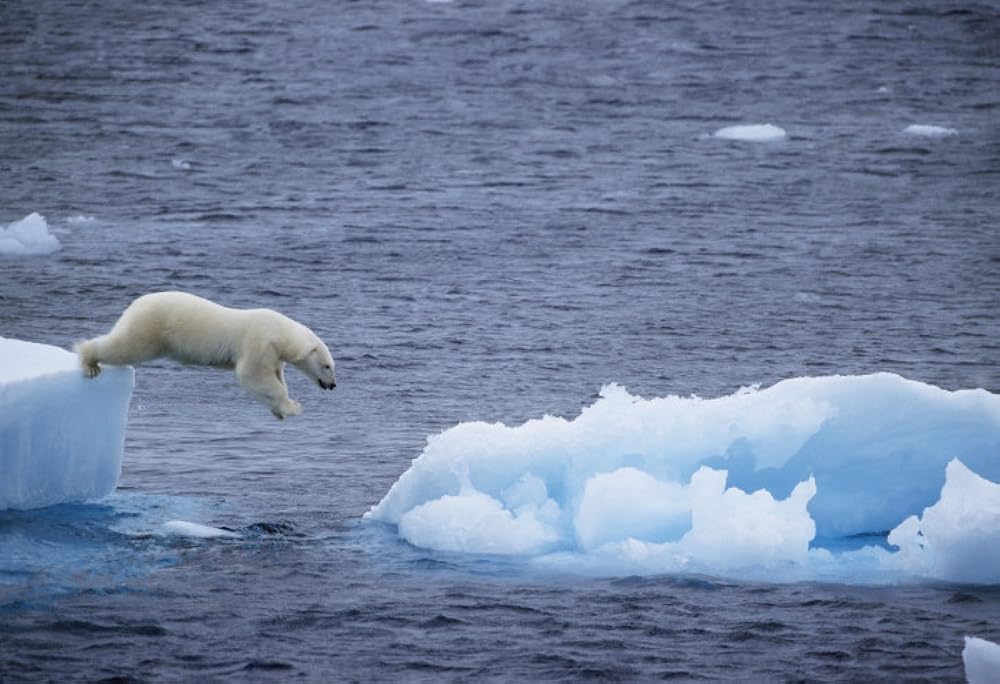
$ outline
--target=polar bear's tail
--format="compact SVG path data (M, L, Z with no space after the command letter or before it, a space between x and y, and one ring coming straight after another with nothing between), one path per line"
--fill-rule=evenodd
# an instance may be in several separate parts
M78 342L74 346L74 350L77 354L85 376L90 378L95 377L100 373L100 367L98 363L96 344L97 338Z

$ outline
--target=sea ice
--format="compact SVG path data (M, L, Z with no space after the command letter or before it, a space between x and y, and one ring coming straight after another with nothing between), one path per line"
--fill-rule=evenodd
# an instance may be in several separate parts
M913 124L906 127L903 132L911 135L929 137L945 137L959 134L956 129L932 125Z
M516 427L478 422L463 423L430 438L423 452L365 517L398 526L401 536L418 547L460 552L520 554L548 564L596 567L607 573L672 571L737 572L745 568L803 568L798 577L819 573L850 575L876 570L967 581L1000 582L1000 563L981 553L978 560L970 551L976 543L1000 545L993 493L1000 478L1000 397L983 390L949 391L884 373L867 376L788 379L764 390L746 389L715 399L674 396L645 400L613 385L604 388L598 401L572 420L547 416ZM876 546L860 549L842 541L870 533L884 540L891 529L898 553Z
M49 232L46 220L36 211L23 218L8 225L6 229L0 227L0 255L11 255L15 256L32 255L45 255L56 251L61 247L57 238Z
M1000 645L977 637L965 637L965 644L962 654L967 682L971 684L995 684L1000 681Z
M134 370L130 367L109 367L95 379L84 379L75 354L56 347L0 337L0 510L37 508L60 503L85 501L103 497L115 489L119 479L128 407L134 383Z
M730 126L719 129L713 135L717 138L729 140L735 140L755 142L765 142L785 139L788 136L785 130L777 126L769 124L740 125Z

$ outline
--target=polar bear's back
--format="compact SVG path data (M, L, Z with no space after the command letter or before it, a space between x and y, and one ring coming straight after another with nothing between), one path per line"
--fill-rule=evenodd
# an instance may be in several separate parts
M242 346L246 344L248 326L256 327L255 338L265 333L271 318L283 316L267 309L243 310L228 308L197 296L181 292L158 292L139 297L127 308L113 328L111 335L147 348L156 347L159 354L185 363L232 367L238 358Z

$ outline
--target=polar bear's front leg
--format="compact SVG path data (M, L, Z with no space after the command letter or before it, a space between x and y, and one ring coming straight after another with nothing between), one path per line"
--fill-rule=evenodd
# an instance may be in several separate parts
M275 366L259 361L246 362L242 360L237 363L235 371L238 381L244 388L258 399L269 406L273 414L279 419L300 414L302 409L300 403L288 397L286 386L283 381L281 366Z

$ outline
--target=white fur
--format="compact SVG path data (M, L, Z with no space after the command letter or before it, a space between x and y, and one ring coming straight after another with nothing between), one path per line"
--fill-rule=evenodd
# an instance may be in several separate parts
M287 361L327 390L335 387L334 362L325 344L307 327L271 309L242 310L224 307L202 298L182 292L161 292L138 297L122 314L109 333L78 344L76 348L86 377L95 377L100 371L100 364L133 365L164 356L188 364L234 369L239 383L258 399L268 405L278 419L301 413L300 403L289 398L284 378L284 366Z

